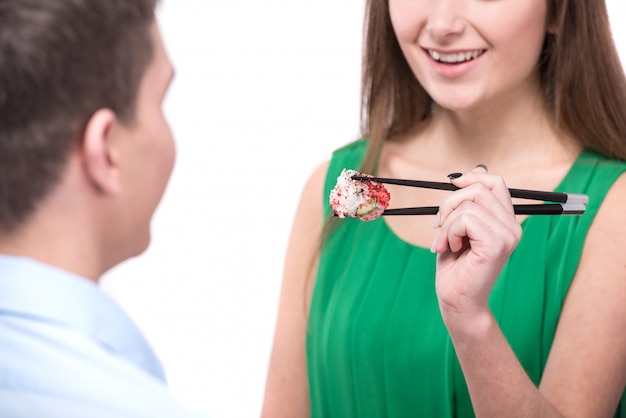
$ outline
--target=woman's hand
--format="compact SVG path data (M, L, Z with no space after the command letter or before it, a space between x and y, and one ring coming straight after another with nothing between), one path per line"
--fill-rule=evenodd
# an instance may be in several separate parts
M448 322L479 317L488 311L487 300L493 285L505 263L521 238L521 227L515 216L509 191L501 177L487 174L486 167L480 165L470 172L452 179L453 184L461 188L453 193L442 202L439 213L435 220L435 227L441 229L430 250L438 254L437 261L436 290L442 315L448 326Z

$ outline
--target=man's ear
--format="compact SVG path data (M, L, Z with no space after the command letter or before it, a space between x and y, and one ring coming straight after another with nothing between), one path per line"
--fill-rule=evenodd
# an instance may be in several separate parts
M100 109L92 115L87 124L84 133L81 152L85 171L94 186L103 193L109 195L114 196L118 195L121 189L120 181L119 162L119 157L115 137L118 125L118 121L114 112L108 109Z

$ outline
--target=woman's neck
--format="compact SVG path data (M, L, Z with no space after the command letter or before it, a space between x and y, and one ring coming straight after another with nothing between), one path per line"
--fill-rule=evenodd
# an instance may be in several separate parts
M494 103L489 103L474 109L459 111L453 111L435 106L431 118L424 124L419 137L450 157L455 156L461 160L465 159L468 163L477 161L494 167L500 164L513 165L521 164L528 159L535 159L544 154L577 153L579 148L572 139L555 127L540 96L527 94L520 97L514 97Z
M572 163L581 148L576 141L555 127L540 94L527 91L510 96L471 109L451 110L435 106L432 115L413 130L392 140L385 145L381 161L381 168L390 172L398 170L394 175L434 176L441 172L466 171L481 163L487 165L492 173L502 175L517 181L522 177L530 175L529 171L536 169L544 174L554 168L560 173Z

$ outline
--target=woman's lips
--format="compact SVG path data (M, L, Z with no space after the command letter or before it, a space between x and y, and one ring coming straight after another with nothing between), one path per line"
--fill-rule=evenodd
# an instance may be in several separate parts
M487 51L487 49L455 50L444 51L435 49L423 48L429 58L431 66L435 73L444 78L458 78L468 73L476 66Z
M487 50L483 49L460 51L446 52L429 49L426 50L433 60L440 62L451 64L461 63L473 60L482 55Z

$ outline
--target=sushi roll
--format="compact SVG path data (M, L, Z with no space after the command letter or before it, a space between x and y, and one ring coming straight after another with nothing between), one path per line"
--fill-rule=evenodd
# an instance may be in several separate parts
M355 180L352 176L358 176L373 177L353 170L344 168L338 178L336 185L332 190L330 194L330 205L335 215L341 218L350 217L356 218L365 221L370 221L380 217L389 204L390 197L389 193L382 183L366 180Z

